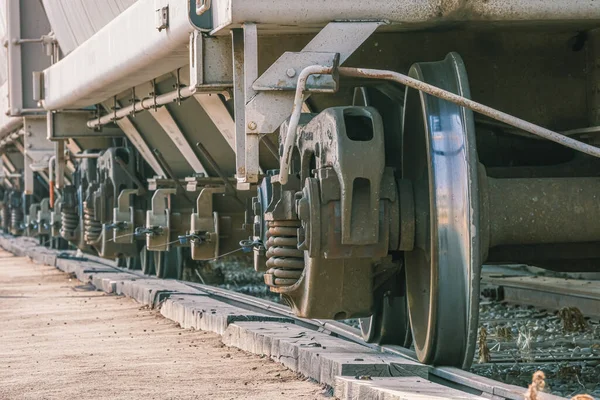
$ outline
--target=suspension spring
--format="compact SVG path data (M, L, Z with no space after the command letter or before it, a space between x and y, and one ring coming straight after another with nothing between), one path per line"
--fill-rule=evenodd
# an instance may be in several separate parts
M13 207L11 210L11 229L13 233L20 232L22 229L23 215L24 217L23 210L19 207Z
M61 212L61 216L62 224L60 231L60 236L66 239L73 237L79 223L79 217L77 213L73 210L69 209L65 209L63 208Z
M300 221L270 221L267 236L267 241L265 246L267 250L266 254L267 260L266 265L268 269L265 275L265 281L269 286L276 287L282 287L294 285L300 278L303 272L304 266L304 258L303 251L297 248L298 242L297 229L301 226Z
M84 239L87 244L94 244L99 238L102 230L102 226L101 222L95 219L94 213L94 209L88 206L88 202L83 202L84 224Z

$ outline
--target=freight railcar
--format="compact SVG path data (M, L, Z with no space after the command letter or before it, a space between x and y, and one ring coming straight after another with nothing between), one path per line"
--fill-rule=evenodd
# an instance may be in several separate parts
M5 0L2 9L4 46L0 51L1 221L5 232L36 236L52 247L75 247L164 278L180 278L187 264L206 261L243 249L252 253L255 270L263 272L265 283L301 317L332 319L360 318L365 341L412 346L422 362L468 368L473 358L478 320L480 270L483 263L527 263L558 271L600 271L600 147L600 3L587 0L375 0L371 1L271 0Z

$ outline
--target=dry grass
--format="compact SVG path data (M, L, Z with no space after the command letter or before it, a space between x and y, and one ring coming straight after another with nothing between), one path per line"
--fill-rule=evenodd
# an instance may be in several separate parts
M528 328L524 326L519 326L519 335L517 339L517 346L520 352L522 358L527 362L533 362L534 358L532 352L533 336L532 332Z
M581 311L576 307L565 307L560 309L558 313L560 319L562 323L563 330L566 332L581 332L587 330L587 323Z
M481 327L479 333L478 341L479 355L479 363L487 363L491 361L491 356L490 351L487 344L487 331L485 327Z
M529 385L528 389L525 394L524 399L527 400L538 400L538 394L544 390L545 386L545 375L543 371L536 371L533 375L532 379L532 383Z
M524 396L524 400L540 400L539 395L544 389L546 385L545 380L545 375L543 371L536 371L533 375L532 382L529 386ZM571 398L571 400L595 400L592 396L585 394L580 394Z
M511 328L508 327L498 326L496 328L496 336L499 338L503 339L508 340L512 339L512 333Z

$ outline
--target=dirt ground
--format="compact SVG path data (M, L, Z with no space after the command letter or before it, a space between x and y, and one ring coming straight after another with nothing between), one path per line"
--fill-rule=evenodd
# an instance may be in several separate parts
M0 250L0 399L277 399L319 399L325 397L319 385L303 380L277 363L222 345L219 335L205 332L184 330L155 311L144 308L131 299L108 295L98 292L52 267L35 264Z

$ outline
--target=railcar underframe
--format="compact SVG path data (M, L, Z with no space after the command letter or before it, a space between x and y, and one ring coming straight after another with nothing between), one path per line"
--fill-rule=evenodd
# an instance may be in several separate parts
M478 323L479 275L483 263L527 263L560 271L599 271L600 245L600 147L600 5L586 1L427 0L336 1L138 0L66 55L57 31L41 69L20 41L28 12L9 7L9 105L0 148L3 164L2 228L15 234L33 234L60 247L69 244L162 277L180 278L186 263L210 260L243 248L251 252L256 270L264 273L265 283L301 317L331 319L360 318L365 340L414 347L421 362L469 368L473 358ZM33 76L33 85L14 85L15 72Z

